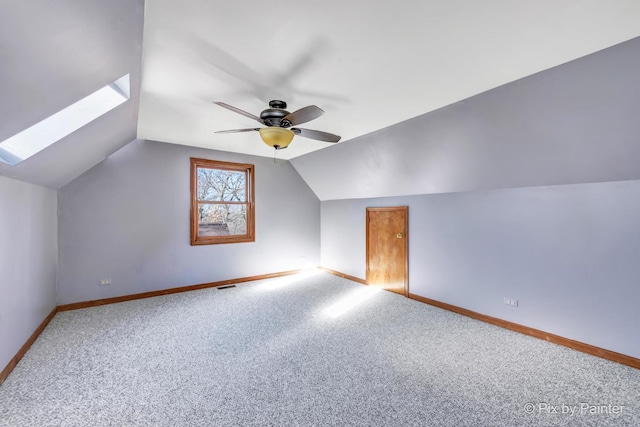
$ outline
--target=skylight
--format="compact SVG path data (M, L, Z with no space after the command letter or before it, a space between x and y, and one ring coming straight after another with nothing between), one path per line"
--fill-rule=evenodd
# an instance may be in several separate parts
M121 78L34 125L0 143L0 160L11 165L15 165L30 157L120 105L130 98L130 88L129 73Z

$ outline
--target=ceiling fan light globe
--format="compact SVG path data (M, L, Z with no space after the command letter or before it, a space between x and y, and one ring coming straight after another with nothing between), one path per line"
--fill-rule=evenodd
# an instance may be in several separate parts
M259 130L260 136L264 143L271 147L279 149L286 148L291 142L295 134L290 130L285 128L279 127L266 127Z

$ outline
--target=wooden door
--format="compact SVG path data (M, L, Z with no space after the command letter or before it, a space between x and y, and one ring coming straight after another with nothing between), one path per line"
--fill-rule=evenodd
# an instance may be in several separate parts
M366 273L366 280L368 285L378 286L387 290L408 296L408 241L407 237L408 225L408 207L367 208L366 228L367 226L366 239L367 266Z

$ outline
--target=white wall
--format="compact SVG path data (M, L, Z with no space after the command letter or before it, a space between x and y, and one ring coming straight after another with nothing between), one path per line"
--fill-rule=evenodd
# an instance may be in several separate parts
M59 190L59 238L60 242L58 303L63 304L290 270L320 264L320 202L288 161L216 151L163 143L137 140L133 142L98 165ZM190 246L190 157L255 164L256 242L195 246ZM98 281L104 278L112 279L112 286L98 286Z
M56 191L0 176L0 370L6 366L55 306L57 257L57 200Z

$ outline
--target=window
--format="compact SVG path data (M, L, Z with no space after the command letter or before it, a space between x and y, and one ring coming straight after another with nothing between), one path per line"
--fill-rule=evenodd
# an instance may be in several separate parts
M56 142L127 101L130 97L130 90L129 73L121 78L30 127L0 143L0 160L13 166L30 157Z
M254 199L254 165L215 161L203 159L191 158L191 245L246 242L255 242Z

